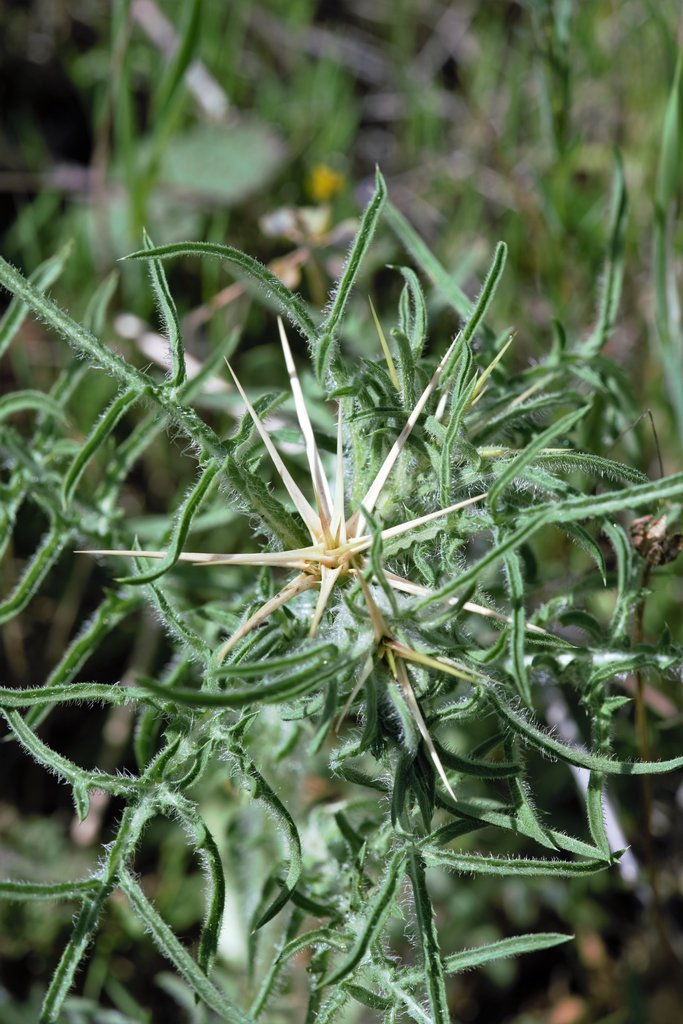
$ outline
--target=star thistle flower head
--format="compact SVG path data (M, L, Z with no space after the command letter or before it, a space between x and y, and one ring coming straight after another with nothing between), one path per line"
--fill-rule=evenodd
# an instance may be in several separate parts
M406 666L411 661L474 683L477 677L471 670L447 658L429 658L393 636L366 580L369 569L367 554L374 540L367 524L413 429L434 391L459 339L455 337L420 396L359 504L347 515L344 487L344 452L341 402L337 414L337 453L333 478L328 480L307 409L302 388L282 320L278 319L279 334L299 426L304 439L313 504L308 500L288 470L267 429L229 363L230 374L281 481L310 536L310 545L282 551L251 553L221 553L181 552L179 560L198 565L226 566L231 565L267 567L296 571L281 590L248 617L217 651L217 661L223 661L239 642L280 608L307 590L317 589L318 597L310 623L309 636L316 636L335 587L349 579L359 583L373 628L374 650L367 659L344 709L343 718L372 669L375 659L385 660L408 706L441 779L452 797L453 793L414 694ZM487 495L482 493L379 531L379 540L384 543L482 501ZM425 587L384 569L385 583L395 592L426 597L430 592ZM165 559L168 552L98 549L85 552L94 555ZM496 614L472 602L464 603L465 610L490 617ZM393 377L395 370L373 308L373 314ZM493 364L481 376L471 402L476 401Z
M408 712L449 795L455 797L417 701L409 670L429 670L475 684L485 679L479 669L414 648L401 630L400 636L391 628L372 578L397 611L396 595L407 595L434 604L440 602L485 618L510 622L507 616L447 592L434 591L387 568L381 553L384 545L431 526L489 497L487 493L466 494L451 505L444 502L452 493L450 448L444 451L439 489L442 507L381 529L373 518L379 501L408 491L424 505L425 489L434 490L427 476L409 484L398 475L405 471L405 460L399 460L414 429L440 385L447 380L430 420L455 439L459 420L476 406L488 389L490 377L512 341L502 345L489 365L479 373L473 366L469 343L487 311L505 263L505 245L499 242L479 296L461 332L453 340L418 396L414 384L420 379L416 365L424 340L426 321L423 295L412 270L403 269L411 312L401 317L414 340L402 339L411 351L402 355L401 379L372 303L370 307L389 372L387 386L401 397L403 426L375 465L371 456L373 442L361 453L353 441L345 447L341 400L338 404L336 462L329 476L318 447L294 360L281 319L277 323L299 427L303 436L310 481L307 498L287 468L269 432L229 364L229 370L255 428L307 532L310 543L278 551L213 553L183 551L93 550L91 554L163 560L162 574L178 561L217 566L241 565L286 570L293 573L282 588L242 622L215 653L215 664L220 665L243 640L280 609L307 591L318 591L308 630L312 638L327 624L333 593L350 584L362 597L370 628L369 649L351 662L362 664L340 717L341 722L378 663L384 664L402 699L397 706L403 730L411 729L410 751L415 758L417 737L404 714ZM157 258L188 252L218 256L240 266L266 286L311 344L317 376L322 378L334 347L347 300L386 198L385 184L378 172L375 192L366 210L323 321L316 327L300 299L287 290L271 272L232 247L198 243L152 248L149 243L133 257L151 259L158 280L163 278ZM177 342L177 316L164 286L156 289L161 304L175 325L170 342L177 361L174 379L183 379L182 347ZM478 449L477 459L510 457L511 449ZM446 416L449 396L459 400L459 414ZM459 391L450 386L460 373ZM346 500L345 480L354 499ZM524 630L544 632L524 622ZM410 385L402 378L407 364ZM345 458L351 462L345 474ZM384 372L375 365L372 373Z

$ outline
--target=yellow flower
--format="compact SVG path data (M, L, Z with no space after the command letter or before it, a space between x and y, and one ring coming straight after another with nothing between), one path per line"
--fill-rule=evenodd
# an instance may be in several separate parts
M331 198L346 187L346 178L344 174L336 171L326 164L318 163L313 168L309 176L307 185L309 193L315 202L320 203L328 202Z

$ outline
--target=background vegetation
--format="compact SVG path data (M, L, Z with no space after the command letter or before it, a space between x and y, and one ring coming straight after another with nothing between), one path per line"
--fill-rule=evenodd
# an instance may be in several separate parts
M676 291L679 227L678 3L437 3L164 3L36 3L8 3L0 11L2 254L29 274L57 252L43 272L44 287L77 319L89 321L134 366L146 368L164 357L154 298L140 263L115 265L117 258L139 248L144 227L157 245L189 238L233 244L269 264L316 306L323 304L374 186L374 165L381 165L392 200L428 242L455 283L474 299L499 238L509 246L507 266L487 321L497 334L512 327L516 340L505 361L511 375L526 371L564 337L571 344L591 334L614 222L614 148L621 154L629 204L615 256L626 274L616 324L603 354L612 361L608 388L581 427L581 446L627 463L653 479L683 469L683 381ZM669 1022L681 1017L681 779L674 774L653 780L649 797L629 779L609 787L631 853L610 873L568 880L441 877L433 892L445 953L524 931L574 932L578 941L456 977L449 998L459 1021L556 1024ZM76 823L68 789L6 742L0 811L2 875L54 880L89 873L122 812L118 800L101 797L84 823ZM272 313L216 262L180 259L165 266L190 355L201 362L229 346L241 379L256 395L284 383ZM190 1019L198 1012L121 898L114 897L81 975L68 1021ZM8 619L1 632L4 684L27 687L45 681L113 582L105 567L73 554L69 544L20 617ZM246 985L245 947L255 897L247 889L239 858L249 857L260 880L280 847L268 818L218 769L200 794L204 816L225 846L229 915L218 950L223 970L235 985ZM9 1024L33 1021L71 927L71 904L0 904L1 1016ZM203 912L201 876L179 826L155 818L135 862L146 892L189 946L197 940ZM192 452L160 435L143 452L118 496L121 521L151 547L196 477ZM84 678L107 683L153 675L170 655L169 639L137 591L123 605L114 600ZM68 758L112 772L134 768L136 735L130 709L98 707L60 708L46 720L40 734ZM347 315L343 339L349 360L376 354L366 297L391 324L402 281L385 265L407 262L393 234L380 226ZM27 319L0 365L4 390L50 390L69 352L35 319ZM622 741L667 758L680 750L680 682L651 673L645 681L649 724L636 744L632 713L620 725ZM639 638L681 641L682 574L675 559L649 573ZM322 758L306 757L304 745L281 795L288 805L324 808L343 792ZM11 592L46 530L43 512L27 500L2 568L4 595ZM76 382L69 433L78 446L116 392L109 377L93 373ZM536 800L562 827L575 832L580 811L571 773L552 771L538 776ZM199 409L220 434L230 433L242 406L219 370ZM586 568L577 553L556 538L536 552L565 592L581 585ZM203 524L207 550L237 550L250 534L248 521L227 511ZM139 418L123 418L84 480L92 494L107 480L107 467ZM431 340L453 337L458 321L437 288L428 289ZM304 1020L301 960L272 1020ZM218 615L241 579L202 578L201 601ZM346 1019L371 1022L383 1016L357 1004ZM36 420L23 412L16 427L30 437ZM609 592L592 609L608 615L615 596Z

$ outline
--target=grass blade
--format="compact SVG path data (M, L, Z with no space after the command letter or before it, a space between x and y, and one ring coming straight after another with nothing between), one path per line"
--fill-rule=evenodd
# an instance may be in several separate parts
M601 350L611 335L616 319L620 300L624 270L624 250L627 221L628 201L622 161L619 152L614 150L614 168L612 190L612 204L610 232L606 264L601 285L597 324L589 337L581 346L582 356L590 358Z

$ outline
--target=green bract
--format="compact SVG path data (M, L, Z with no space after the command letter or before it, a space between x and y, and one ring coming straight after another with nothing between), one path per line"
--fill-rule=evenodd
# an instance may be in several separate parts
M112 288L108 282L92 306L91 325L80 326L46 294L67 254L57 255L28 280L0 260L0 280L14 296L0 328L0 346L10 345L28 310L68 343L79 358L65 366L46 401L29 389L0 401L1 456L10 469L0 527L4 550L23 502L37 504L50 524L22 576L0 606L3 623L27 607L62 554L78 547L104 558L113 583L42 686L0 690L0 708L17 743L71 787L77 814L87 816L91 791L101 789L125 801L117 832L92 877L63 882L3 881L0 896L13 899L69 899L79 904L73 932L45 997L41 1024L55 1024L112 891L121 889L130 908L197 997L218 1019L243 1023L263 1019L296 954L310 948L308 1022L332 1020L352 998L380 1012L438 1024L448 1022L447 974L566 941L559 933L520 935L442 957L430 891L430 874L559 877L591 875L617 859L602 819L606 777L667 771L683 766L683 758L642 763L612 749L611 720L625 702L613 681L628 671L677 671L683 654L676 646L629 645L628 624L640 586L635 553L620 522L621 515L683 498L683 473L650 482L634 469L571 444L602 386L601 373L587 373L613 327L620 292L625 189L617 165L612 232L597 325L584 344L557 346L543 362L512 374L504 368L515 349L485 324L505 263L506 247L499 243L476 301L468 300L387 198L381 174L324 316L316 314L258 261L226 245L186 243L155 248L148 238L133 258L147 263L170 347L169 374L164 381L130 366L94 333ZM215 352L196 377L188 376L179 319L164 272L164 259L210 255L264 291L309 347L322 408L313 416L282 322L280 336L296 422L287 411L289 454L267 419L281 398L247 393L233 374L244 413L230 437L221 438L191 405L208 376L221 370L225 350ZM250 977L244 986L226 981L216 960L226 899L225 845L202 817L200 778L227 770L278 829L283 857L271 857L251 907ZM350 294L384 210L387 224L455 312L452 341L428 338L426 298L415 270L400 266L403 284L395 326L387 340L375 315L381 343L376 360L346 357L342 331ZM160 814L180 823L205 872L206 912L196 957L180 942L135 878L134 853L149 822ZM161 541L144 550L118 511L119 491L143 451L165 429L188 439L200 471ZM85 769L53 750L35 731L52 708L78 701L136 705L136 775ZM110 631L150 601L175 650L165 670L122 683L81 680L81 669ZM585 835L565 835L533 803L536 783L528 752L588 771ZM559 599L534 586L533 547L560 530L588 555L581 591ZM222 553L187 550L201 517L219 517L230 499L258 525L262 550ZM111 375L119 391L78 447L68 444L69 403L89 364ZM545 694L550 684L576 685L591 727L582 747L570 745L547 728ZM296 751L297 763L327 774L335 803L309 806L282 777ZM387 947L407 903L414 919L412 959L402 964ZM109 447L115 430L135 421L92 492L84 486L90 465ZM193 578L240 581L227 602L195 595ZM616 595L610 620L601 624L581 599L608 586ZM266 925L279 944L265 969L255 952ZM38 417L30 445L11 423L15 412ZM291 453L291 426L300 429L299 452ZM562 617L583 629L567 634Z

